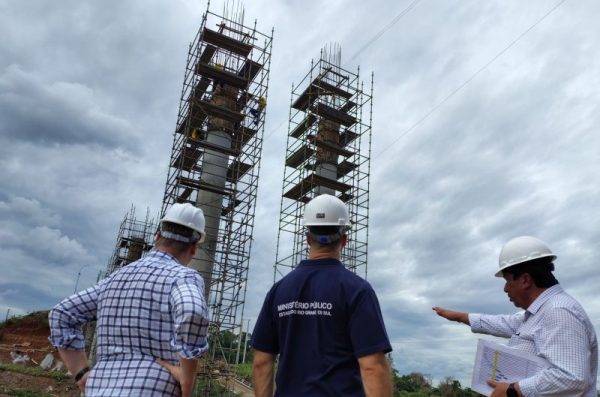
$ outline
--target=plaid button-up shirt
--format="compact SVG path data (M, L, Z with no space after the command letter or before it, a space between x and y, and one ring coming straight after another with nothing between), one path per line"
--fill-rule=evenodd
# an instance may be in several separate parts
M205 302L203 280L196 271L183 266L167 253L155 250L146 256L116 272L96 285L67 298L55 307L49 315L51 332L50 341L54 346L65 349L82 351L84 347L84 337L81 330L84 323L97 319L97 361L86 384L86 396L177 396L180 392L179 386L170 373L156 362L157 357L177 365L179 356L190 359L198 357L207 350L208 313Z
M595 330L585 311L578 302L564 291L559 284L545 290L525 311L512 315L495 315L469 314L469 320L473 332L510 338L508 346L539 356L547 360L551 366L532 377L518 381L519 387L525 397L550 396L570 396L597 397L596 382L598 363L598 348Z

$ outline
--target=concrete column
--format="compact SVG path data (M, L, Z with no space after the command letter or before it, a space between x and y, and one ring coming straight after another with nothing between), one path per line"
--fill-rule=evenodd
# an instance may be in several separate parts
M208 303L214 264L214 257L216 250L223 203L223 194L199 189L197 199L197 206L203 210L206 222L205 228L206 234L204 242L200 244L199 248L189 267L198 271L203 278L205 287L205 297ZM200 180L222 190L225 186L228 167L229 155L216 150L206 149L203 158ZM205 138L208 143L228 149L232 148L232 137L229 131L233 130L233 124L229 121L210 116L208 124L208 130ZM230 109L235 109L237 90L227 86L217 86L212 102L217 105Z
M317 148L315 173L320 176L333 180L337 180L337 173L338 155L324 148ZM317 141L327 142L335 145L339 145L339 132L340 124L326 120L321 120L319 123L317 135ZM321 186L317 186L316 191L317 194L326 194L335 195L335 190L333 189Z

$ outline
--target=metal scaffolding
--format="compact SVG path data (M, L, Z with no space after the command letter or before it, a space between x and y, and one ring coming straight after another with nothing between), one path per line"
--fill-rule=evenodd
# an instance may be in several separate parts
M130 211L126 213L120 225L114 250L109 260L106 270L98 275L98 281L106 277L125 266L139 259L152 249L155 241L155 236L158 229L158 223L150 215L149 210L146 211L146 215L144 220L137 220L135 213L135 208L132 204ZM88 356L90 363L95 364L96 348L96 321L87 324L85 333L86 349L89 353Z
M373 81L373 74L366 93L357 68L356 74L340 67L341 51L336 45L323 50L319 60L311 63L311 68L298 85L292 87L287 144L274 278L279 279L297 265L299 261L306 258L308 251L301 223L304 204L317 195L325 193L335 195L348 205L352 226L349 233L349 241L343 251L341 260L349 269L363 277L367 276L368 223Z
M256 30L256 21L252 27L244 26L244 10L239 8L233 11L223 10L223 17L206 10L198 34L190 44L162 209L162 215L172 203L188 202L202 209L206 220L206 237L189 266L199 272L204 280L206 296L211 315L211 324L209 332L210 353L201 359L198 395L214 394L216 389L231 389L232 375L231 364L236 364L240 357L239 348L255 212L255 208L263 137L273 31L269 36Z
M129 212L125 214L124 218L120 226L114 251L109 261L106 272L103 276L107 276L117 270L139 259L153 248L155 236L158 226L154 219L150 218L148 209L144 220L138 220L135 215L135 208L132 206Z

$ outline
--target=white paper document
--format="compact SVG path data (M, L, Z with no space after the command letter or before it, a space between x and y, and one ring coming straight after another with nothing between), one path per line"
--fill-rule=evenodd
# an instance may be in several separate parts
M534 375L543 369L549 366L547 361L534 355L497 343L481 339L479 339L474 368L471 389L479 393L489 396L493 390L486 382L490 379L505 383L512 383Z

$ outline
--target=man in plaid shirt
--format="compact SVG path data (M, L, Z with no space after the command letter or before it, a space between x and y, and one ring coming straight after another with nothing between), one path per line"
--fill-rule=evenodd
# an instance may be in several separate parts
M193 257L204 236L204 217L201 210L189 204L174 204L167 211L161 222L154 249L143 258L130 264L109 276L96 285L69 297L56 306L49 314L51 335L49 339L59 352L66 366L74 376L78 386L88 396L190 396L196 376L197 358L207 350L208 313L205 301L203 280L197 272L186 267ZM91 371L84 348L83 323L97 320L97 363Z
M512 383L488 381L489 385L494 388L491 397L509 397L568 396L597 397L596 382L598 363L598 347L596 333L588 316L580 304L563 290L552 273L556 257L542 241L527 235L510 240L501 250L499 262L500 268L496 275L505 279L504 290L513 304L526 311L510 315L490 315L459 312L437 307L432 308L439 315L449 320L460 322L470 325L473 332L509 338L508 346L536 355L547 360L550 366L531 377Z

